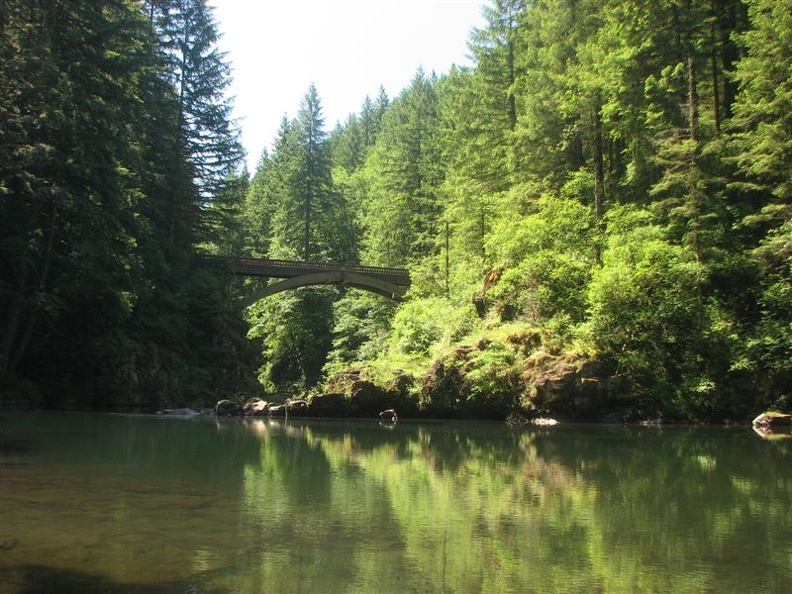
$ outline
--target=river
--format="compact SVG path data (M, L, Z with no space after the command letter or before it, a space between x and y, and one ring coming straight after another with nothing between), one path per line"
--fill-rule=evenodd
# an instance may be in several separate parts
M789 593L792 589L792 441L764 441L748 427L701 428L580 425L510 428L501 424L340 421L178 418L87 414L1 412L0 417L0 594L55 593L392 593Z

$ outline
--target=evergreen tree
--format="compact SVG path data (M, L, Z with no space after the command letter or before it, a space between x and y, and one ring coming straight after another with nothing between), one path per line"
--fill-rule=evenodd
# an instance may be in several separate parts
M2 94L4 139L0 161L2 185L2 272L4 325L0 360L7 371L23 363L49 356L54 366L74 364L73 357L86 356L94 338L108 332L123 319L128 282L129 252L139 191L133 172L139 140L130 122L139 112L138 84L146 68L145 31L135 9L120 1L101 8L75 3L45 4L8 2L3 27ZM104 317L107 325L88 323ZM80 332L79 342L67 346ZM75 368L90 374L82 364Z
M332 198L332 184L330 156L321 105L315 86L311 85L302 102L297 119L299 137L300 161L292 199L297 203L298 217L303 222L302 247L301 252L304 260L309 261L317 257L320 249L315 237L325 215L329 210Z
M316 88L312 84L301 103L297 118L291 121L284 118L271 157L263 160L248 196L249 221L259 217L258 229L272 233L267 256L309 261L354 262L357 257L356 231L354 218L347 208L344 197L335 190L332 176L330 142L323 128L324 121ZM273 296L253 308L251 337L262 339L265 364L262 373L262 382L271 389L306 389L314 386L320 379L327 355L331 348L332 306L338 291L333 288L306 288L287 294Z
M438 100L435 91L435 82L419 70L411 84L388 109L383 120L383 127L374 150L367 163L368 175L373 181L368 203L364 206L367 248L366 261L390 265L402 264L426 255L434 250L435 237L438 232L437 222L440 212L436 193L443 180L444 170L440 157Z
M749 3L750 17L754 27L739 38L746 55L738 63L735 75L739 88L732 124L734 128L733 142L738 152L736 162L749 180L756 184L757 188L773 197L771 204L764 212L771 217L783 212L782 218L788 219L790 214L788 205L792 202L792 172L789 148L792 125L792 78L786 66L792 62L792 17L790 13L790 2L786 0L774 1L753 0Z
M486 27L473 30L468 45L475 62L475 73L460 90L457 129L459 134L463 135L465 150L461 162L465 167L468 176L484 184L485 191L489 193L505 190L512 179L510 172L513 138L518 119L518 83L523 73L519 60L521 37L519 32L528 4L523 0L497 0L483 9Z
M349 174L361 168L364 162L365 154L364 138L362 132L360 122L357 116L351 114L347 119L343 126L338 126L329 139L330 143L333 163L335 167L343 167Z
M753 0L747 4L753 28L739 36L739 45L745 53L737 65L736 74L739 90L734 106L733 129L731 140L734 161L738 165L740 174L733 185L739 190L745 204L743 226L758 236L758 245L752 254L758 261L760 271L758 303L748 319L755 323L747 351L747 360L755 366L760 395L765 406L788 407L792 391L792 357L790 351L790 329L792 325L792 276L790 272L790 258L792 242L792 159L789 148L792 137L792 76L789 67L792 62L792 4L787 0L777 1Z
M269 171L271 194L277 205L273 211L273 235L272 252L280 257L339 262L353 261L356 257L355 236L346 232L353 221L343 198L333 187L330 146L323 124L321 105L315 88L312 84L302 101L297 119L290 122L284 119L274 150Z
M237 131L230 117L231 103L226 93L230 80L230 69L224 53L218 49L219 33L211 8L205 0L162 0L151 5L157 39L168 63L168 78L178 96L177 122L188 159L192 167L199 198L202 203L210 202L233 177L243 157Z

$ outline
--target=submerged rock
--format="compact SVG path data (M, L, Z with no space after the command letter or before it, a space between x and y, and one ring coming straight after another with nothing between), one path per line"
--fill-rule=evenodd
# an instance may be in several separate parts
M533 425L546 427L558 425L560 423L556 420L551 418L545 418L539 417L541 418L536 418L531 421Z
M180 408L176 409L164 409L157 412L157 414L161 415L180 416L190 417L195 416L199 416L201 413L197 411L190 408Z
M18 541L17 539L2 535L0 535L0 551L10 551L17 547Z

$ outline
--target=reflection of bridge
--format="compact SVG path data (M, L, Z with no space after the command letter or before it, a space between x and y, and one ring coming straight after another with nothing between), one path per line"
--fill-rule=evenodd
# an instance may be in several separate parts
M403 297L410 285L409 271L405 269L380 267L280 260L246 257L232 257L227 259L235 275L256 276L286 279L270 285L248 297L245 301L245 305L250 305L263 298L279 292L303 286L332 284L352 287L372 292L397 301Z

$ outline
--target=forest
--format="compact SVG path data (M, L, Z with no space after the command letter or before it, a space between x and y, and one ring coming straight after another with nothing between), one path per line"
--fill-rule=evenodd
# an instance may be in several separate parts
M252 172L247 171L228 92L232 74L207 0L5 0L0 6L0 405L111 410L151 410L173 405L210 406L220 398L277 400L337 393L422 416L497 419L538 416L594 420L743 421L761 410L789 408L792 382L792 0L491 0L483 7L484 25L468 35L471 64L432 74L419 69L397 97L380 90L330 130L324 120L319 89L311 85ZM268 297L245 309L242 299L267 281L235 277L219 257L236 255L408 268L413 285L401 303L342 286L305 287Z

